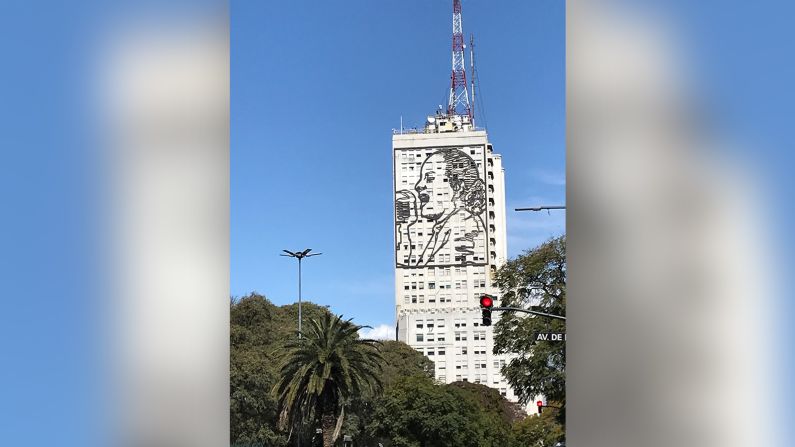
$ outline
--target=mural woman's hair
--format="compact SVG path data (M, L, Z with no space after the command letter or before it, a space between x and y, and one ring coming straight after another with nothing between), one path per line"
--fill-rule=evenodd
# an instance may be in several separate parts
M450 186L454 192L454 199L457 198L461 200L466 210L474 215L480 215L485 211L486 203L485 185L483 181L480 177L478 168L476 162L468 155L459 149L451 148L447 148L438 150L437 154L441 154L445 161L445 175L449 180Z

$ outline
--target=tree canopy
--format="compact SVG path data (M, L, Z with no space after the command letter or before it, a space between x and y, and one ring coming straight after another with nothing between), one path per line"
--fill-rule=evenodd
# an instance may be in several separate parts
M515 391L523 404L529 403L538 395L544 395L548 400L563 403L558 418L565 421L565 342L536 341L536 334L543 332L565 332L565 322L561 320L504 312L495 326L494 336L496 353L508 353L516 355L501 371ZM501 306L531 308L547 313L565 316L566 302L566 261L565 236L553 238L509 261L497 271L495 282L501 291Z
M404 343L386 340L380 344L382 389L365 387L358 392L348 394L344 400L346 413L341 433L353 437L355 446L376 446L379 442L386 446L451 446L546 447L545 441L555 438L563 428L546 420L554 413L545 414L543 422L535 415L525 418L522 409L507 401L495 390L484 385L462 382L445 385L433 380L433 362ZM230 355L231 445L242 447L288 447L290 430L279 427L278 393L273 392L280 379L291 375L280 370L281 361L297 343L297 305L276 306L261 295L252 294L231 302ZM304 330L311 331L311 319L338 319L327 308L303 302ZM300 429L301 444L307 447L321 421L316 419L305 423ZM361 340L355 330L348 330L347 341Z
M371 428L374 433L385 446L404 447L421 447L425 446L448 447L504 447L510 444L510 425L501 423L499 415L480 406L471 390L449 385L439 385L427 378L418 376L399 379L379 401L375 411L375 421Z
M289 340L284 346L285 351L281 363L278 382L273 391L278 394L280 410L280 425L284 428L317 420L322 429L323 447L331 447L338 437L344 420L345 412L354 398L367 394L372 394L382 386L381 373L383 359L379 351L380 343L372 340L360 339L358 333L360 327L341 317L327 314L319 318L309 320L306 330L301 332L302 338Z

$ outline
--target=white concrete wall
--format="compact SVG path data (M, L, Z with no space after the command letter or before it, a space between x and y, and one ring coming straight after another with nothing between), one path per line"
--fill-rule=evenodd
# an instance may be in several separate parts
M480 164L479 172L486 185L487 204L485 214L484 265L456 266L453 259L443 267L404 267L396 265L410 252L402 247L396 248L395 292L399 340L405 342L424 354L436 364L436 380L447 383L462 380L481 383L500 390L508 399L517 400L514 394L498 370L510 358L492 354L493 346L492 326L481 327L481 312L479 306L479 296L485 293L496 295L500 292L491 286L491 267L499 267L507 258L507 246L504 177L501 157L489 151L488 139L485 131L459 131L461 132L399 134L393 136L394 191L407 190L411 192L419 179L417 160L425 160L428 153L433 153L433 148L458 147ZM419 243L433 226L433 222L418 222L408 230L398 225L396 229L396 241L401 240L400 231L413 231L416 238L411 241ZM462 219L450 218L451 228L464 224ZM493 319L495 324L499 317L496 312ZM442 249L440 259L446 253Z

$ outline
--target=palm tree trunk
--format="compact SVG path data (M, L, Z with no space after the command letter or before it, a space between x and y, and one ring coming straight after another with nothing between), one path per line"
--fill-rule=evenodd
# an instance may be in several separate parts
M323 447L333 447L333 436L335 428L336 422L335 418L333 413L324 413L321 418L321 425L322 431Z

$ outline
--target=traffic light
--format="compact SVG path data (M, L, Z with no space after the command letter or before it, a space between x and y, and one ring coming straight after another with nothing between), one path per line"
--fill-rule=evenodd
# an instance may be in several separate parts
M539 400L536 403L538 411L539 416L542 412L543 405L543 401Z
M480 304L482 311L482 326L491 326L492 322L492 306L493 308L495 298L490 295L483 295L480 299Z

